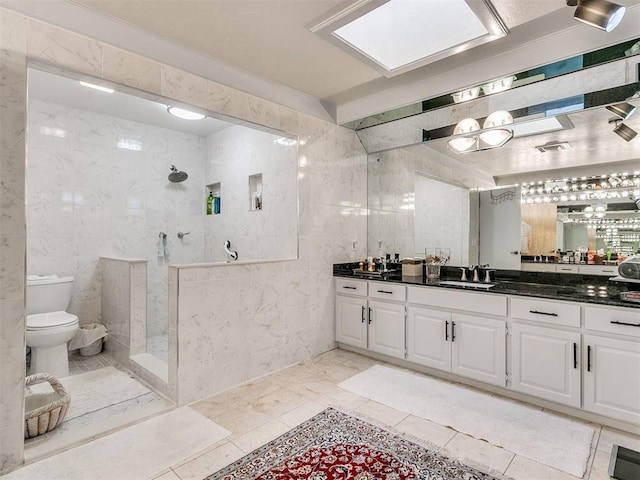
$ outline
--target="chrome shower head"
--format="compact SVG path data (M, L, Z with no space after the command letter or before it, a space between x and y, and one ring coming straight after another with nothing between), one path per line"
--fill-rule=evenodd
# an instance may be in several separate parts
M170 172L171 172L168 177L169 182L177 183L185 181L188 177L188 175L186 172L180 171L173 165L171 165L170 168Z

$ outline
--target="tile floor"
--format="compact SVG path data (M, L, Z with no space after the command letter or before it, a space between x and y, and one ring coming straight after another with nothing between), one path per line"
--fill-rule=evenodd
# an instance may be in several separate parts
M121 369L117 361L109 354L105 352L90 356L81 356L78 350L76 350L69 355L69 375L72 376L110 366Z
M508 451L434 423L393 409L340 389L337 384L375 364L384 363L351 352L336 349L319 356L306 363L293 366L245 385L192 404L191 408L232 432L230 436L152 476L155 480L176 480L201 479L245 455L257 447L275 438L329 406L338 408L348 413L353 412L365 418L374 418L378 424L386 425L406 434L414 441L492 473L519 480L576 480L572 476L537 463ZM640 437L595 424L589 423L595 432L585 480L604 480L609 478L606 472L612 444L617 443L640 451ZM127 460L119 457L120 463Z
M76 418L67 419L57 428L45 434L29 439L25 439L25 459L38 458L71 445L94 438L104 432L110 431L146 417L166 411L174 406L173 402L152 391L140 395L130 395L126 393L113 399L112 403L99 409L91 410ZM135 379L133 374L124 368L108 353L104 352L90 356L81 356L77 350L69 355L69 376L75 376L111 366Z

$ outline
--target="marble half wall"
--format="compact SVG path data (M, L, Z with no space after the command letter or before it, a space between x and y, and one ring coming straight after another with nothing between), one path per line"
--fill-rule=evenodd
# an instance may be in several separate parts
M141 259L119 259L102 257L100 261L101 267L101 306L103 314L102 319L109 333L105 348L121 365L130 370L140 378L168 397L174 399L176 394L169 389L166 368L160 375L148 370L139 362L134 359L146 353L147 333L147 260Z

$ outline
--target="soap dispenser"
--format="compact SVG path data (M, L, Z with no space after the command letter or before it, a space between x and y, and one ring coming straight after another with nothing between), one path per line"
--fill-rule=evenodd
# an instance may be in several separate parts
M206 209L206 213L207 215L211 215L213 212L213 203L214 201L213 192L209 192L209 194L207 198Z

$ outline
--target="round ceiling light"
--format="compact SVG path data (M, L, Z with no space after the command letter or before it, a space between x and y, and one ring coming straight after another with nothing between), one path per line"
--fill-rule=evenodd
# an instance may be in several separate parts
M188 110L177 107L169 106L167 108L168 113L178 118L188 120L198 120L205 119L206 115Z

